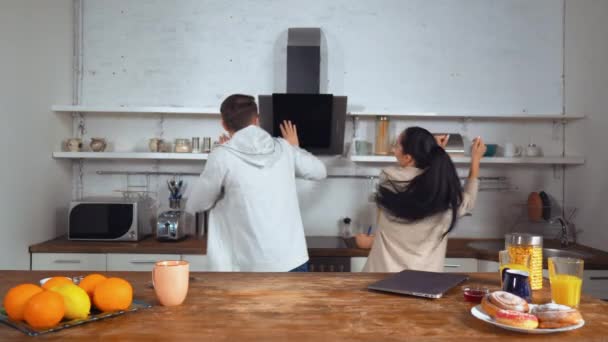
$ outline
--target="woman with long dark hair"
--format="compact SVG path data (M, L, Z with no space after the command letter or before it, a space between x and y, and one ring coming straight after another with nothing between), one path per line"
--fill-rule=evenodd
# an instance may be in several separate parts
M447 243L447 235L454 227L458 218L473 209L478 190L479 163L487 148L480 138L475 139L471 148L471 163L469 175L463 189L453 162L441 144L441 140L422 127L411 127L401 133L393 149L399 165L383 169L376 199L378 207L378 227L368 259L363 271L368 272L396 272L409 269L441 272L443 268Z

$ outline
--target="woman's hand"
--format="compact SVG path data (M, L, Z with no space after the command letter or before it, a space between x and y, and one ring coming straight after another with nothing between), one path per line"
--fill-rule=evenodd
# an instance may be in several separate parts
M445 149L445 148L447 145L449 138L449 134L443 134L441 135L435 135L435 139L438 145Z
M471 158L474 159L479 160L483 157L486 152L487 148L483 141L481 137L476 137L478 138L474 139L471 148Z
M299 141L297 133L297 129L296 125L292 124L291 121L284 121L280 126L280 131L281 129L282 136L290 145L298 147L299 145Z

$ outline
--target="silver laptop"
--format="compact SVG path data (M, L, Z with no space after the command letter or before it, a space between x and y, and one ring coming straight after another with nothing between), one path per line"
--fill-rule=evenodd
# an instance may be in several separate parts
M383 280L379 281L368 286L368 289L378 291L394 293L434 299L440 298L448 291L454 287L470 278L464 274L442 273L408 270L404 270Z

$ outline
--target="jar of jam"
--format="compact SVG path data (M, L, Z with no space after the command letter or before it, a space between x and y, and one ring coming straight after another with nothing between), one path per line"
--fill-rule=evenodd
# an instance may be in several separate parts
M505 235L505 248L515 263L520 263L517 259L524 259L527 254L529 258L530 267L529 272L530 286L532 290L538 290L543 288L543 277L542 273L543 261L543 256L542 252L543 246L543 236L524 233L510 233Z
M464 300L467 302L477 303L481 303L482 299L488 294L490 293L489 289L486 287L478 286L472 285L474 286L469 286L463 287L463 292Z

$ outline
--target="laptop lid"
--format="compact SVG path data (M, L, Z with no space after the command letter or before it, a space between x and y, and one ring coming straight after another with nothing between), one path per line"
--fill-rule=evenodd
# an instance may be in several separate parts
M368 286L368 289L373 290L414 296L428 298L441 298L445 292L468 279L468 276L464 274L442 273L408 270L405 270Z

